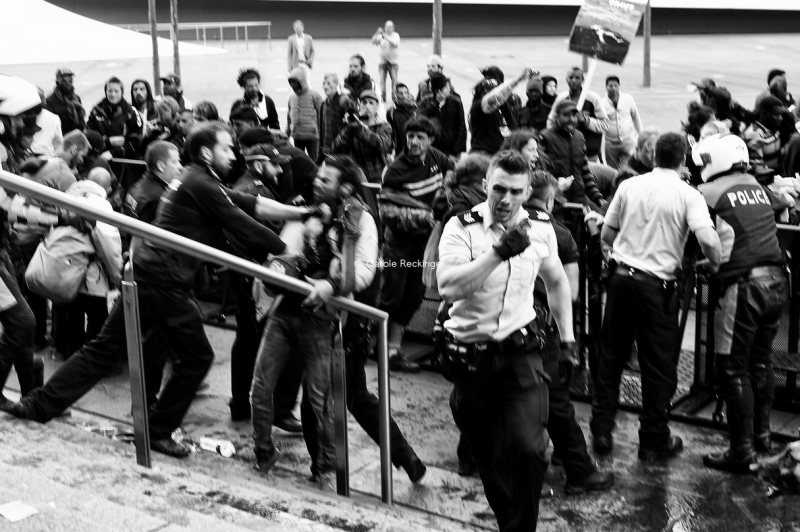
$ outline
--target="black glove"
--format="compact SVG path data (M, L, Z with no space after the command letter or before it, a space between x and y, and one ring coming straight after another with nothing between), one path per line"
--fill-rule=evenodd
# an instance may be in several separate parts
M570 381L574 370L580 366L578 354L578 348L576 342L560 342L560 351L558 360L559 368L559 378L568 384Z
M530 225L529 220L524 220L515 227L507 230L501 237L499 242L493 246L497 253L504 261L523 252L530 244L530 239L527 230Z

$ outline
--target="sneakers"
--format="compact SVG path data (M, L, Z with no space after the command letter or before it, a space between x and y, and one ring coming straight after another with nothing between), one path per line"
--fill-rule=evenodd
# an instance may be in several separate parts
M336 494L337 493L336 486L336 473L333 471L319 473L316 477L317 485L320 490L324 492Z
M42 422L35 415L33 407L23 398L20 402L13 404L7 412L18 418L23 419L27 419Z
M184 458L191 454L191 448L181 443L177 442L170 437L165 439L151 440L150 444L150 448L155 451L178 458Z
M408 461L402 467L407 474L411 482L416 484L423 478L426 473L427 469L426 465L414 454L412 454Z
M262 474L267 475L277 461L281 454L276 448L270 453L264 450L256 448L255 451L256 462L253 467Z
M613 449L613 439L611 435L603 436L593 435L593 448L596 453L601 455L605 455L611 453Z
M393 349L389 351L389 370L404 373L419 373L421 370L420 365L408 360L402 350L398 349Z
M598 491L610 489L614 485L615 479L613 472L601 472L596 470L580 482L572 482L568 480L565 486L565 493L572 495L579 494L588 491Z
M301 422L290 413L285 416L281 418L275 420L273 423L274 426L284 431L295 434L299 434L303 431Z
M670 436L666 444L659 447L649 448L640 445L638 453L639 458L644 461L656 461L673 457L680 453L683 449L683 443L681 438L677 436Z
M757 462L756 456L752 456L742 461L735 459L730 450L730 449L720 453L705 455L703 458L704 465L711 468L737 474L751 474L750 465Z

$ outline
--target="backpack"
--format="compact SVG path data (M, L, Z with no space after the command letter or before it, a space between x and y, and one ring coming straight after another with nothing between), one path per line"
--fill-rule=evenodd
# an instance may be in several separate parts
M29 289L34 293L57 304L69 303L75 299L84 283L91 255L95 252L90 236L71 226L53 228L43 242L39 244L25 272L25 280Z

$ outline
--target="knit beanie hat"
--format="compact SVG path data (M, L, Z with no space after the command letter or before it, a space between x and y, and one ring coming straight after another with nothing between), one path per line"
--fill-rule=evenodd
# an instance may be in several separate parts
M527 84L526 91L539 90L539 92L543 92L543 82L541 78L537 77L534 77L529 80Z

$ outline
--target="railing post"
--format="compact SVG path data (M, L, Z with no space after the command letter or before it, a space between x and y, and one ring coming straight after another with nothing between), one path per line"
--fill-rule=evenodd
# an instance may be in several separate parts
M245 23L244 27L246 46L246 50L249 50L249 44L248 31L248 27Z
M348 315L348 311L341 311L338 326L338 331L333 352L332 369L332 379L334 407L336 462L337 493L342 496L349 497L349 469L348 446L347 405L346 361L344 330Z
M151 465L149 425L147 410L140 321L137 286L133 276L133 251L130 260L125 268L122 284L122 293L126 334L132 405L137 463L150 469Z
M379 409L380 407L379 423L381 470L381 498L384 503L391 506L393 502L393 489L390 435L390 398L388 352L388 317L377 322L378 330L378 336L377 340L378 350Z

